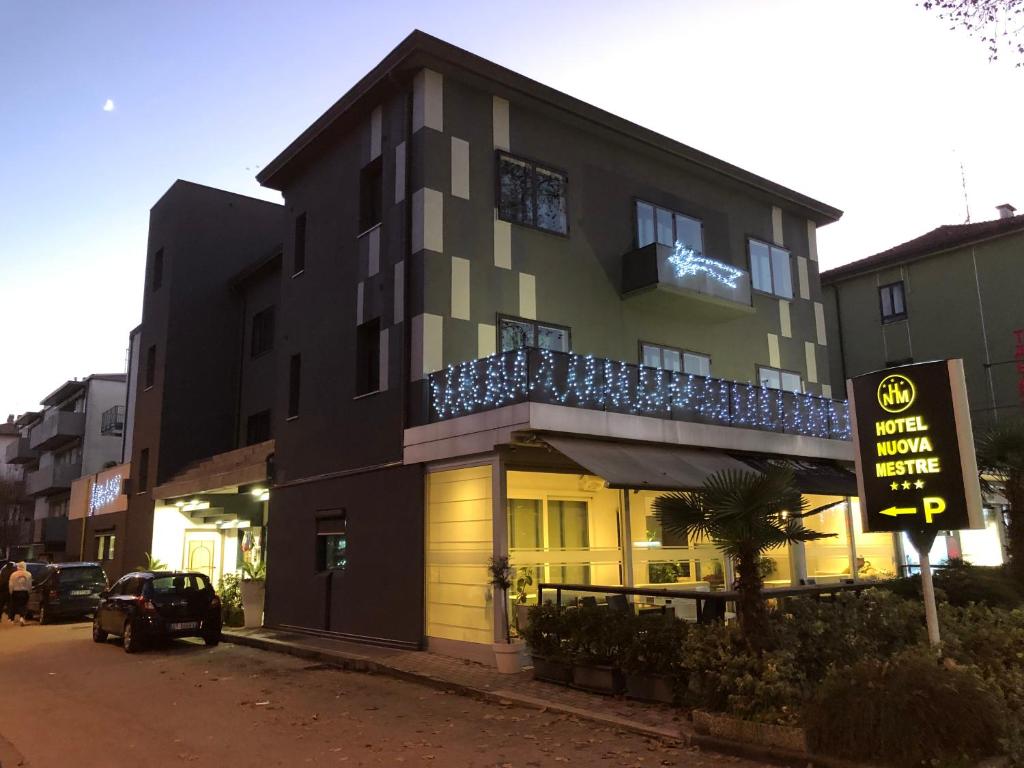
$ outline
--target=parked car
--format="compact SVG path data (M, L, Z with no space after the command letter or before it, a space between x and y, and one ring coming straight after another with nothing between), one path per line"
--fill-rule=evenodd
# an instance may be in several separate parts
M93 615L100 600L100 595L107 587L108 583L106 575L101 566L94 562L73 562L46 565L30 563L26 565L33 578L33 587L30 593L27 610L28 616L37 618L42 625L62 618L79 618Z
M136 653L151 641L181 637L201 637L209 647L218 645L221 635L221 603L206 575L193 572L165 571L142 571L128 574L116 582L109 591L103 594L93 620L93 641L103 643L110 634L122 636L125 652Z

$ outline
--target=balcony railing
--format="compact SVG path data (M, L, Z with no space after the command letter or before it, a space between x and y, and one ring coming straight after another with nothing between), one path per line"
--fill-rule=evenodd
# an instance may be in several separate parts
M102 413L101 418L101 435L122 436L124 431L125 411L125 406L113 406Z
M70 489L72 482L81 476L82 463L69 464L50 465L29 473L25 482L25 491L28 496L36 496L49 494Z
M30 442L28 437L19 436L8 445L4 457L7 464L22 464L31 462L38 459L38 451L30 447Z
M746 428L842 440L850 440L849 414L846 402L808 394L785 392L755 385L659 369L584 355L532 348L515 350L450 366L429 376L429 420L434 422L527 401L603 411Z
M30 436L30 448L46 451L54 449L83 435L85 424L85 413L55 410L46 413L41 423L31 429Z

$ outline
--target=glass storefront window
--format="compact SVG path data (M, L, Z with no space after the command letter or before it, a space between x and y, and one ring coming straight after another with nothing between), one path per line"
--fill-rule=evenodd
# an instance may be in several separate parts
M850 578L851 560L850 535L847 523L847 503L845 497L833 496L804 495L808 510L821 509L821 511L803 518L804 526L811 530L832 535L832 537L805 542L806 576L820 583L836 582Z
M857 571L859 579L879 579L890 578L897 575L895 536L890 533L864 533L858 499L852 497L849 501L855 546L857 557Z

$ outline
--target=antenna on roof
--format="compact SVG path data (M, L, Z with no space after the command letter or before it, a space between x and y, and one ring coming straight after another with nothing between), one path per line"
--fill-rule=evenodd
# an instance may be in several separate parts
M971 223L971 217L969 207L969 203L966 182L966 175L963 161L961 159L960 164L962 188L964 198L966 215L965 224Z

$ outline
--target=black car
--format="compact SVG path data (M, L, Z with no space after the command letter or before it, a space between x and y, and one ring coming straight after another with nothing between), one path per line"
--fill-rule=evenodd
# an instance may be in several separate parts
M28 563L27 567L33 578L33 586L29 596L27 616L37 618L42 625L63 618L79 618L93 615L100 600L100 595L107 587L107 577L101 566L94 562L72 562L46 565L42 568L34 567L41 564Z
M218 645L221 635L221 603L206 575L194 572L156 571L130 573L118 580L109 591L103 594L93 620L93 640L98 643L104 642L109 635L122 635L125 652L132 653L141 650L148 642L179 637L201 637L209 647Z

